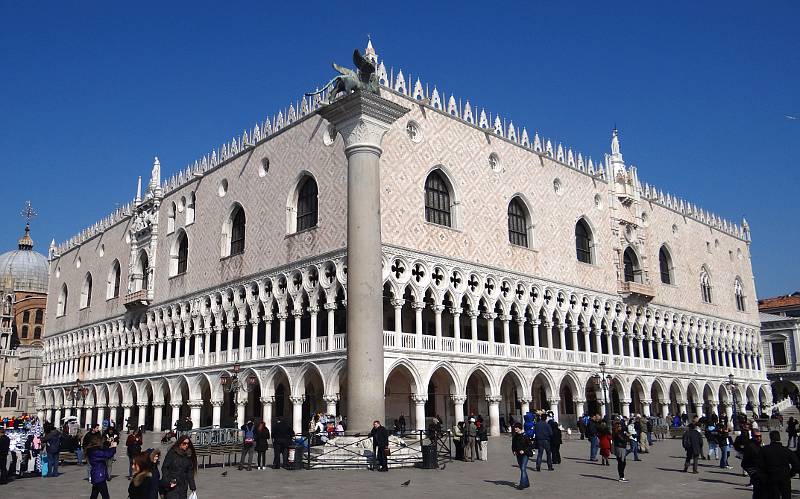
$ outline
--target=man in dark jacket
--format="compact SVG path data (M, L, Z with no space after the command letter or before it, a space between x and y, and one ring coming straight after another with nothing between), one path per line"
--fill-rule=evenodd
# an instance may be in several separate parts
M761 450L761 441L762 437L759 430L752 430L752 439L745 442L742 453L743 455L741 465L745 472L750 478L750 483L753 487L753 499L766 497L763 493L764 489L764 483L758 472L759 455Z
M58 476L58 467L60 456L59 457L61 442L61 432L56 428L52 428L46 435L43 440L44 442L48 460L48 477L52 476L53 477Z
M550 471L554 471L551 450L551 441L553 434L552 430L549 424L547 423L545 414L541 414L536 424L534 425L535 437L537 448L536 471L540 471L542 457L545 452L547 457L546 462Z
M690 423L682 438L682 445L686 452L686 457L683 471L687 473L690 462L692 463L692 473L697 474L698 472L698 459L701 453L702 445L702 436L696 427L694 423Z
M3 427L0 427L0 484L3 484L7 483L7 475L6 462L9 454L10 448L10 441L9 437L5 435L5 431Z
M548 423L551 429L552 433L550 444L552 453L552 460L553 464L561 464L560 447L562 443L562 434L558 422L554 418L552 413L548 413Z
M586 437L590 444L590 454L589 461L597 461L597 455L599 451L599 437L597 415L592 415L589 419L586 429Z
M769 432L770 444L762 448L757 458L757 467L759 475L764 481L764 497L787 499L791 499L791 477L800 470L800 462L794 452L783 446L780 440L780 432L776 430Z
M370 433L370 438L372 439L373 453L377 462L377 468L373 465L373 469L382 472L388 471L386 454L386 450L389 444L388 432L386 428L382 426L380 422L376 420L373 423L373 428Z
M288 468L288 447L295 434L290 425L286 421L284 417L278 418L272 430L272 435L274 451L273 469L279 469L282 463L283 467Z

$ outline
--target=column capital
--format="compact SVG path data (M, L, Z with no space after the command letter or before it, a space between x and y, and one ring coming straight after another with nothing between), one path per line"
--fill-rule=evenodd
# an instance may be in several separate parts
M288 314L284 312L281 312L275 315L280 320L285 320L288 318Z
M324 306L325 310L336 310L337 308L337 304L334 302L330 302L332 303L325 303Z
M424 309L426 305L424 301L421 301L417 302L412 302L412 308L415 310L420 310Z
M402 299L391 299L390 301L391 305L395 308L400 308L404 305L406 300Z
M274 402L274 397L270 396L263 396L265 397L261 397L260 400L262 404L272 405Z
M323 396L323 401L327 403L335 403L339 401L340 399L339 395L327 395Z
M295 396L289 397L290 402L294 405L300 405L304 402L305 398L305 395L301 396Z
M511 321L512 317L511 315L504 314L500 314L502 315L499 315L499 319L504 322L508 322Z
M486 400L489 405L493 405L498 404L502 401L502 397L500 396L486 396L485 400Z
M446 307L443 305L434 305L432 308L435 314L440 314L444 311Z
M548 399L548 401L551 405L553 404L557 404L560 402L560 398L552 398Z
M450 398L453 403L458 404L462 404L466 402L467 398L465 395L450 395Z
M211 400L210 403L212 406L213 407L220 407L224 405L224 400Z
M202 407L203 403L203 401L201 400L189 400L187 403L188 406L193 408L197 408Z
M460 307L451 307L450 309L449 307L449 312L454 316L460 315L463 311L464 310Z
M531 399L523 398L518 398L517 401L519 403L525 405L523 404L527 404L531 403L532 400Z
M153 402L151 405L155 408L160 408L164 407L165 403L162 401L158 402Z
M337 132L342 135L346 154L355 149L364 148L375 149L380 155L382 139L393 123L407 113L409 109L381 97L376 93L357 91L320 108L319 114L334 126Z
M411 396L412 401L419 405L419 404L423 404L428 401L426 400L428 399L427 395L423 395L413 394Z
M308 307L307 310L308 311L310 315L314 315L318 313L319 312L319 308L317 307Z
M487 312L482 314L481 314L484 319L489 320L494 320L499 315L493 312Z

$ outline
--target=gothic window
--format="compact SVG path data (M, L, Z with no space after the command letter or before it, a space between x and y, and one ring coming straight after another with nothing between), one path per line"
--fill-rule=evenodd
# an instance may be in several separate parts
M68 295L68 289L66 284L62 284L61 291L60 291L57 303L57 311L56 315L59 317L65 315L66 311Z
M25 339L28 338L29 327L26 323L26 325L23 325L21 329L21 338Z
M81 308L85 308L91 306L92 282L92 277L90 273L87 273L85 276L81 292L81 297L80 304Z
M119 261L115 259L112 265L108 275L107 284L107 299L111 299L119 297L120 281L120 273L121 269L120 266Z
M230 235L229 256L237 255L243 253L245 248L246 220L244 209L241 206L237 205L231 214L230 223Z
M451 193L440 171L435 171L430 173L425 182L425 221L432 223L452 227L451 205Z
M300 231L312 228L317 225L318 213L318 190L316 181L311 176L307 176L302 182L298 191L296 231Z
M528 216L526 208L521 200L517 196L508 204L508 220L509 242L514 245L528 247Z
M593 241L591 230L584 219L580 219L576 224L575 229L576 252L578 261L589 264L593 263L592 253Z
M194 223L195 219L195 206L196 200L194 191L189 196L186 207L185 224L188 225Z
M16 390L9 389L5 393L3 400L3 406L9 408L16 407L17 403L17 395Z
M35 327L34 332L34 339L41 339L41 327Z
M30 312L29 310L25 310L23 314L23 318L22 322L27 324L30 320Z
M172 202L169 208L167 219L167 234L172 233L175 229L176 207L176 203Z
M661 282L665 284L673 284L672 267L672 263L671 256L666 246L661 246L659 253L659 266L660 270Z
M137 273L141 276L138 280L138 282L135 286L135 291L146 290L149 288L149 260L146 251L142 250L140 253L139 258L136 269Z
M701 271L700 282L701 280L701 294L703 302L708 303L712 303L712 288L710 282L710 277L706 269L704 267Z
M187 271L188 263L188 237L185 232L181 229L178 233L170 252L170 276L174 276L182 274Z
M624 279L625 282L642 282L642 271L640 267L638 258L634 250L629 246L625 251L623 255Z
M734 284L735 298L737 310L744 312L745 310L745 298L742 284L740 279L737 278Z
M43 314L44 316L43 310L40 309L36 311L35 316L35 324L39 325L43 324Z

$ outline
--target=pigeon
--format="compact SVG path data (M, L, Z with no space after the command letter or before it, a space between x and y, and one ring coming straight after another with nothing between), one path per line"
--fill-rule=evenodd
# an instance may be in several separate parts
M404 482L400 485L403 487L408 487L410 483L411 480L408 480Z
M221 473L221 476L227 476L228 472L226 471L225 471Z
M446 468L446 464L442 464L442 467L441 465L440 470L445 470Z

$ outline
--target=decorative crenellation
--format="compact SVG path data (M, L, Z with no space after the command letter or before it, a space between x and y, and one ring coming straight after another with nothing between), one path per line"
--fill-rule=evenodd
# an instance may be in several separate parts
M455 93L448 94L434 85L432 92L427 82L424 86L418 76L412 87L413 76L409 71L406 76L400 68L396 74L393 66L387 71L384 60L379 60L376 72L381 86L426 104L434 109L477 127L489 130L496 135L552 159L567 167L604 180L608 180L609 162L606 154L600 156L604 158L596 162L590 156L574 151L572 147L539 135L536 130L531 140L527 127L516 125L512 121L472 104L469 99L456 98ZM195 161L162 182L161 187L165 194L181 187L274 135L300 119L315 112L328 101L328 88L312 96L304 96L260 123ZM647 184L643 185L637 181L637 188L643 197L717 229L749 242L750 234L746 220L738 225ZM57 246L55 256L60 255L111 227L117 223L130 217L136 205L135 200L116 209L113 213ZM371 56L378 61L373 51Z

